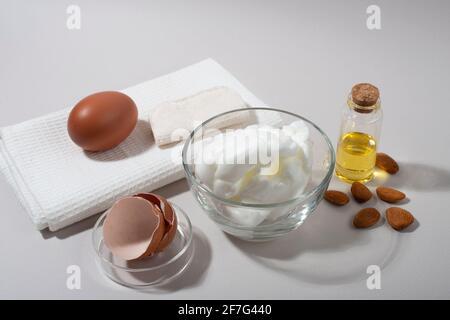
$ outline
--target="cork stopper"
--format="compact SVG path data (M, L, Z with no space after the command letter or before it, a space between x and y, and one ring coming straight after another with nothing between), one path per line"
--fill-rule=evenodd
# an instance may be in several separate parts
M361 83L354 85L351 91L352 100L356 104L363 107L367 107L375 105L379 98L379 91L377 87L368 83Z

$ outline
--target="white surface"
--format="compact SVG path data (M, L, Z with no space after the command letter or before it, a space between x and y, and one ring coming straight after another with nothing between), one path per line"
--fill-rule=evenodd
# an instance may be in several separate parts
M266 244L245 243L227 237L204 215L188 190L184 180L159 190L189 214L196 229L197 254L192 267L180 281L158 293L138 292L115 285L100 274L91 256L90 231L94 218L54 234L36 232L9 186L0 180L0 198L3 230L0 234L0 298L133 298L152 299L188 298L450 298L450 213L450 150L448 146L450 112L446 100L450 79L450 37L449 1L376 1L382 11L382 30L370 31L366 28L366 9L372 1L174 1L97 2L77 0L82 12L82 28L78 31L68 31L65 25L67 1L2 1L0 15L0 88L0 126L9 125L73 105L79 98L94 91L123 88L162 75L210 56L214 58L266 103L298 113L314 121L336 142L341 107L351 86L356 82L369 81L380 87L385 117L380 148L400 161L401 172L388 182L407 193L410 201L402 206L415 215L420 224L413 232L396 233L385 225L369 230L353 230L350 226L351 217L360 206L353 202L348 207L337 209L323 202L299 230L282 239ZM382 265L381 290L367 290L365 270L369 264ZM81 290L68 290L66 268L73 264L80 265L82 273Z
M237 96L241 95L249 106L260 106L262 102L241 85L232 75L210 58L164 76L134 86L122 91L133 99L139 111L139 118L135 129L125 141L115 148L101 153L87 153L73 143L67 132L67 119L71 108L66 109L1 129L0 134L0 170L13 187L18 197L37 228L41 230L48 226L51 231L55 231L98 213L108 209L117 199L126 195L152 191L184 177L181 159L181 145L162 149L155 145L148 119L152 109L163 102L177 100L217 86L225 86Z

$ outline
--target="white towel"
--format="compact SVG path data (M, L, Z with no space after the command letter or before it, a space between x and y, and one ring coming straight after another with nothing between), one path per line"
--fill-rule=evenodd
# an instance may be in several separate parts
M102 153L89 154L84 152L71 141L67 133L66 122L70 108L8 127L2 128L0 132L0 170L14 189L23 206L38 229L48 228L54 231L105 210L111 206L116 199L122 196L156 189L184 177L179 155L176 161L172 161L172 152L182 150L180 145L166 149L160 149L154 143L148 121L151 108L165 101L177 100L209 88L219 86L226 86L238 92L249 106L259 106L263 103L249 91L227 71L212 59L208 59L170 74L132 87L122 91L136 102L139 112L139 121L137 127L130 137L116 148Z

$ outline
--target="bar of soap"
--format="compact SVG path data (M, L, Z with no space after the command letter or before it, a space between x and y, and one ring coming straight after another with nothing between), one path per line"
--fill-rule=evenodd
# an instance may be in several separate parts
M164 102L155 107L150 116L150 123L156 143L159 147L184 140L193 129L203 122L221 113L236 109L247 108L248 106L238 94L230 88L224 87L215 87L179 100ZM249 120L250 112L240 112L237 114L231 114L222 118L223 120L219 122L215 122L215 129L221 129L244 123Z

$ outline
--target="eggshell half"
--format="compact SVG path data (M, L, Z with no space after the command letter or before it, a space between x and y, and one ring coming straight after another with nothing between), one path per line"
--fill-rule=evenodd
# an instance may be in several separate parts
M168 203L166 199L161 199L161 203L164 208L163 210L164 218L166 222L166 231L157 249L158 252L162 251L169 246L169 245L173 240L176 234L177 228L177 218L172 206Z
M138 197L127 197L116 202L111 208L108 213L103 226L103 235L106 246L110 249L113 254L126 260L131 260L143 257L154 251L160 242L164 234L165 228L164 218L161 212L155 209L150 202Z
M140 197L145 199L150 202L159 207L164 217L166 227L165 229L165 233L163 237L156 250L158 252L163 251L173 240L176 234L177 228L177 218L172 206L170 204L165 198L155 194L149 193L142 193L135 196Z
M159 217L159 223L157 228L158 229L154 231L157 232L157 236L152 237L154 241L151 242L143 256L149 256L156 252L159 245L166 231L166 224L164 218L164 217L161 211L156 205L152 204L151 205L152 209L151 210L151 214Z

